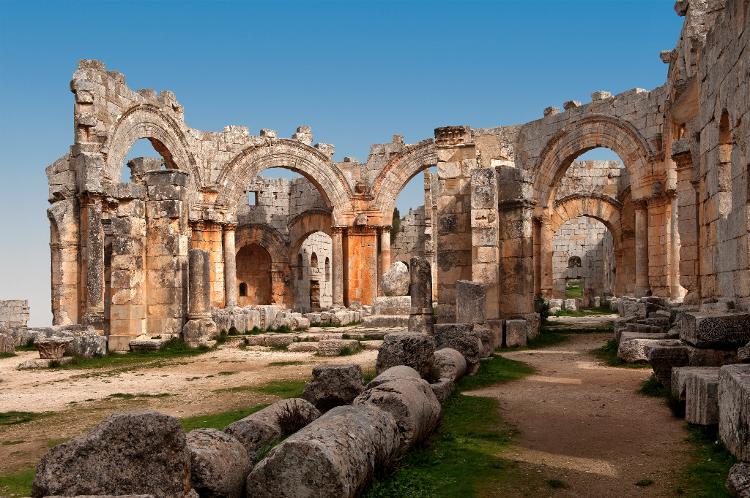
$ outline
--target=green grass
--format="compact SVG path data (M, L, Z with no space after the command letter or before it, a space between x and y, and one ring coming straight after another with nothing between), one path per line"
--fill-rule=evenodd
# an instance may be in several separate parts
M590 352L595 356L595 357L607 365L612 367L633 368L651 368L649 362L641 362L629 363L622 360L617 356L618 344L615 339L611 339L604 345Z
M692 447L691 456L691 462L679 472L680 483L675 491L677 495L682 496L713 498L720 498L733 496L725 489L725 483L730 467L737 461L723 446L719 440L716 427L705 427L688 425L689 434L687 440Z
M108 396L110 398L129 400L139 398L159 398L168 397L172 395L169 393L115 393Z
M0 426L16 425L29 422L51 415L53 412L36 412L14 411L9 411L7 412L0 412Z
M17 472L0 476L0 495L9 497L18 496L30 496L32 484L35 474L35 465Z
M275 380L254 388L253 390L266 394L274 395L283 398L290 398L301 397L306 380Z
M303 361L278 361L276 362L271 362L267 365L270 366L288 366L299 365L303 365L306 363Z
M497 356L483 364L477 374L459 381L458 391L448 399L443 408L443 418L441 426L425 446L413 450L406 456L397 470L390 476L377 476L364 496L368 498L393 497L417 498L438 497L469 497L493 490L504 484L516 489L535 484L541 477L534 476L530 477L515 471L517 464L499 456L508 446L514 433L513 429L504 423L499 413L499 401L494 398L475 397L461 394L461 390L473 389L521 378L531 373L533 369L525 364Z
M17 355L13 352L0 352L0 359L13 357Z
M266 403L260 404L247 408L189 417L182 418L181 423L184 430L189 431L200 428L212 428L221 430L228 425L270 405Z
M570 337L565 334L557 332L545 331L543 330L541 334L535 339L528 341L527 345L517 349L528 350L539 349L559 345L569 341Z
M569 310L561 310L555 313L554 316L579 317L583 317L601 315L607 315L615 313L608 307L595 307L593 308L587 308L573 311Z
M149 352L132 352L124 354L111 354L90 358L76 357L69 363L57 366L54 368L67 369L98 369L123 367L127 370L140 366L154 366L161 360L166 360L175 358L196 356L212 350L206 347L191 348L177 338L173 338L162 345L160 350Z
M565 292L565 298L583 298L583 289L580 281L571 280L567 282Z

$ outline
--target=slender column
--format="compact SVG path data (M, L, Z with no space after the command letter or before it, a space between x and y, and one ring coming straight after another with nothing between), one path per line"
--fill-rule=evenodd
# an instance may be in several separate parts
M333 227L331 236L332 240L332 284L333 306L344 306L344 262L343 239L343 227Z
M82 204L83 238L85 246L82 256L86 266L83 276L84 280L84 324L93 326L98 329L102 329L104 325L104 234L102 222L102 198L97 195L87 195L81 200Z
M650 287L649 282L648 234L648 211L646 201L634 201L635 213L635 253L636 275L636 286L635 293L638 298L649 294Z
M554 235L551 230L550 221L546 215L540 218L539 244L540 260L540 284L542 297L551 298L553 295L553 273L552 269L553 263L553 250L552 243Z
M189 252L189 316L190 320L195 320L210 317L209 306L209 257L208 252L200 249L191 249Z
M236 224L226 224L223 228L223 241L225 296L226 308L237 306L237 295L238 291L237 286L236 265L235 236Z
M380 247L378 267L378 295L382 295L382 275L391 267L391 247L390 234L391 226L384 226L379 229L380 234L379 235Z

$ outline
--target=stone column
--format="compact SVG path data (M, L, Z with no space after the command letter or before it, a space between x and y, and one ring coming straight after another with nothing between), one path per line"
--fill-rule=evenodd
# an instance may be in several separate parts
M471 222L472 256L472 281L481 283L485 286L484 293L485 298L483 304L485 308L482 316L493 320L499 318L499 236L498 185L495 168L483 168L475 170L471 173ZM456 304L460 307L461 302L457 284ZM462 310L456 309L456 322L461 323L458 317Z
M378 295L382 295L382 275L391 267L391 245L390 234L391 226L384 226L379 228L379 243L380 245L378 269Z
M59 200L52 204L48 211L51 228L50 246L51 254L51 297L53 320L53 325L69 325L79 323L79 307L80 303L79 288L80 277L79 258L79 234L80 227L78 206L76 198Z
M677 225L680 242L679 253L679 284L688 291L684 299L684 304L698 304L700 300L700 288L698 226L698 209L699 203L693 183L694 172L689 145L686 140L679 140L672 143L672 159L676 162L677 182Z
M205 318L210 316L209 279L209 256L208 252L200 249L190 249L189 254L189 306L188 316L190 320Z
M410 285L411 307L408 328L410 332L433 334L434 318L432 308L432 272L430 262L425 258L416 256L411 258L410 263Z
M209 255L209 263L210 273L209 277L210 287L210 295L211 305L215 307L220 308L225 306L225 279L223 239L223 226L214 220L199 220L192 223L191 230L192 234L191 245L192 248L199 248L208 251Z
M343 229L342 227L333 227L331 235L332 243L332 296L334 306L344 306L344 268Z
M84 194L81 199L82 260L85 266L82 276L83 298L84 307L83 324L92 326L103 331L104 323L104 248L105 242L102 221L102 197L94 194Z
M238 290L237 285L236 262L235 239L236 225L229 223L224 225L223 230L224 277L225 285L225 306L229 308L237 306L237 298Z
M642 297L650 294L649 273L649 260L648 251L649 247L648 238L648 211L647 204L644 200L634 201L633 202L635 210L635 252L636 274L636 286L635 293L636 297Z
M539 272L539 292L543 297L548 298L553 297L553 240L554 234L552 231L549 216L545 214L537 218L538 228L537 236L538 240L537 244L538 246L537 254L539 258L538 268Z

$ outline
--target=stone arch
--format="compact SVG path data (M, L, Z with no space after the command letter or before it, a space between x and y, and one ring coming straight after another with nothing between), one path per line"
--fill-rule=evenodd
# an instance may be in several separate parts
M305 176L318 190L327 206L337 213L350 209L351 189L343 173L331 161L329 157L316 149L296 140L286 139L272 139L263 144L248 147L235 156L223 169L217 181L222 190L215 204L228 207L231 212L236 212L238 203L246 188L248 180L258 175L265 169L277 167L291 170Z
M611 149L621 158L629 174L634 193L639 198L650 194L644 181L653 174L650 164L653 160L653 154L648 144L638 131L631 123L615 117L604 115L591 115L570 123L563 128L550 139L541 152L534 182L534 190L538 208L550 208L561 180L574 160L583 153L595 148L604 147Z
M238 227L235 236L235 255L239 254L242 248L254 244L264 249L270 255L271 289L271 303L290 306L292 297L288 289L288 284L290 277L290 268L288 258L288 246L280 233L270 226L262 224L252 224Z
M312 209L303 212L290 219L288 223L289 238L290 244L290 254L294 255L307 237L311 234L319 231L331 236L332 232L332 217L330 211L319 209Z
M382 219L386 224L390 223L397 197L403 188L414 176L428 168L437 164L437 155L434 142L431 140L408 146L388 161L377 176L372 187L374 199L373 206L381 212Z
M135 142L140 139L148 139L159 154L164 158L166 166L171 169L178 169L189 173L194 192L202 184L201 172L197 161L190 151L191 147L186 136L177 122L171 117L152 105L142 104L131 108L122 115L114 125L102 150L105 155L105 177L111 181L117 181L120 177L124 159Z

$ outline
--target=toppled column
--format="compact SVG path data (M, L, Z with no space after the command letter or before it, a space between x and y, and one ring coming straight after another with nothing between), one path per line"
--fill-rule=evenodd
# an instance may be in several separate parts
M200 249L190 249L189 254L189 319L183 328L183 340L192 347L207 345L208 341L214 339L218 334L216 325L211 317L209 306L209 257L208 252Z
M432 309L432 274L430 262L425 258L416 256L411 258L410 263L410 280L411 310L409 320L409 331L417 333L432 334L434 326L434 317Z

